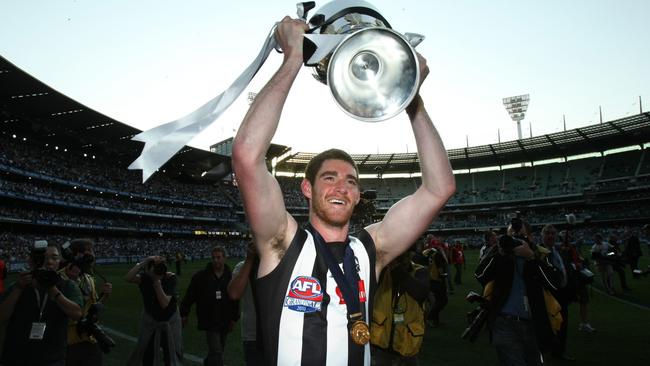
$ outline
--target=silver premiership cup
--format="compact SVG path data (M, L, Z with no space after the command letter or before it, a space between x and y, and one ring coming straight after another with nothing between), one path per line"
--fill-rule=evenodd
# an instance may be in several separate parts
M310 28L305 43L306 65L313 67L315 78L329 87L336 102L345 113L361 121L372 122L382 121L393 117L405 109L417 93L420 75L418 58L414 48L424 38L420 35L408 33L404 35L393 30L390 25L377 9L366 1L336 0L323 5L308 21ZM320 50L321 55L314 60L308 58L320 47L326 48Z

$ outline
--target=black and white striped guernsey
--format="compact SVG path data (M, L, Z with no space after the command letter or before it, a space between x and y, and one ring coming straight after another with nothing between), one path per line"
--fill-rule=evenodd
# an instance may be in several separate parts
M333 277L327 268L321 254L317 252L312 234L299 227L292 241L276 268L265 276L256 280L254 284L255 297L258 314L258 329L264 343L264 352L267 365L332 365L341 366L345 365L370 366L370 345L360 346L352 342L349 335L346 305ZM360 296L362 308L366 322L370 324L371 305L372 295L376 287L375 262L376 257L374 242L367 231L362 230L357 238L350 236L350 245L358 265L361 290L366 290ZM345 243L327 243L341 268L345 249Z

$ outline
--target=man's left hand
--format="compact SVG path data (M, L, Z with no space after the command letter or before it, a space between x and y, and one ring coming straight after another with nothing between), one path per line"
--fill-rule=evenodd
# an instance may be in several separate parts
M113 289L112 283L108 282L107 282L103 284L102 289L102 293L108 296L109 295L112 293L112 287Z

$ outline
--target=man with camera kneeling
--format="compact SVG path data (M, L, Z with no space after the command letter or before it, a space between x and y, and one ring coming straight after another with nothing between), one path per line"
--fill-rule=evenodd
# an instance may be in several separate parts
M80 319L82 297L78 287L72 281L63 279L57 273L60 261L59 247L44 240L40 240L35 243L29 259L31 271L20 273L16 283L11 285L0 302L0 324L7 322L7 330L0 364L7 366L63 366L65 362L66 339L68 320L76 321Z
M63 256L68 264L58 272L64 279L68 279L76 283L80 290L85 304L82 309L83 317L79 322L70 322L68 326L68 345L66 359L66 366L77 365L81 366L88 365L101 366L103 362L102 351L107 353L116 344L97 324L97 314L100 310L103 303L112 292L112 283L106 282L102 285L101 295L97 293L94 277L92 275L92 267L95 261L93 249L93 241L86 239L78 239L63 245Z

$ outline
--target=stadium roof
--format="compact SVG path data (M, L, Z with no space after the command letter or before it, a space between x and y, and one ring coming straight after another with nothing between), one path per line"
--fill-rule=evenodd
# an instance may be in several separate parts
M0 56L0 120L2 131L34 137L42 141L52 141L67 147L95 153L110 153L118 156L125 169L141 152L143 143L130 140L139 130L110 118L79 103L60 93L31 76ZM650 112L557 133L500 143L448 150L452 166L455 170L514 164L596 152L650 142ZM396 153L392 154L353 154L362 174L414 173L419 171L417 153ZM229 157L190 147L186 147L165 165L164 169L186 173L190 176L197 177L202 173L229 161ZM287 146L273 145L268 154L269 158L283 155L276 167L277 171L301 173L314 153L301 152L292 154Z
M650 113L646 112L637 115L561 132L494 144L447 150L453 169L457 170L516 164L604 151L612 149L642 144L650 142ZM417 153L396 153L394 154L357 154L352 156L357 163L361 174L412 173L419 172ZM300 173L304 171L306 164L316 153L296 153L282 160L276 167L277 171Z
M131 140L140 130L110 118L81 104L48 86L30 75L0 56L0 120L3 132L26 136L45 142L55 143L65 147L95 154L110 154L118 157L120 164L124 164L125 169L141 152L144 143ZM224 163L229 166L230 157L191 147L185 147L162 168L169 171L182 172L191 177L200 177L202 172L208 171ZM274 145L270 152L278 154L285 151L286 147Z

